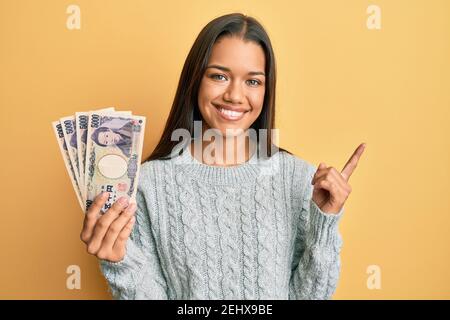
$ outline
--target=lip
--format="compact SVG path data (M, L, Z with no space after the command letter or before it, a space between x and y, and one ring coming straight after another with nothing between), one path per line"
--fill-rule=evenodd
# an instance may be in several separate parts
M246 110L242 108L232 108L224 105L212 104L215 108L217 112L224 120L231 121L238 121L242 119L249 110ZM224 108L222 109L238 112L243 112L243 114L241 116L237 117L231 117L221 112L220 113L220 108Z
M227 110L238 112L244 112L244 113L248 111L250 111L243 108L239 108L231 107L226 105L218 104L214 104L213 102L213 105L217 108L223 108Z

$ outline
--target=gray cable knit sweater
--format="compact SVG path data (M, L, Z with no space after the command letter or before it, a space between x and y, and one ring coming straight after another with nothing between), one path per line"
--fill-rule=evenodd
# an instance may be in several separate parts
M337 215L322 212L312 200L312 178L317 168L304 160L283 151L277 153L269 159L261 160L255 152L249 161L233 167L222 167L206 165L195 159L189 151L173 159L148 161L142 164L137 195L136 223L127 244L127 251L123 260L116 263L100 260L100 268L115 299L331 299L336 288L340 272L340 250L343 242L338 229L338 223L344 211L344 207Z

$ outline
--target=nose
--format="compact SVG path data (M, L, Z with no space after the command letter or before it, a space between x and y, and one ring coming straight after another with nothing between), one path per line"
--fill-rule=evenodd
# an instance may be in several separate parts
M224 100L230 103L235 104L241 104L243 99L243 93L241 85L236 81L231 81L230 84L224 94Z

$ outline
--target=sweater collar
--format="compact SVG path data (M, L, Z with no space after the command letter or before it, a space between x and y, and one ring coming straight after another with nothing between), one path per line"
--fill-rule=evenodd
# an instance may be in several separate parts
M244 183L252 183L261 173L261 166L264 162L270 160L262 160L258 155L258 151L254 150L252 155L249 160L243 163L232 166L225 167L205 164L197 160L191 153L190 148L186 147L187 148L179 148L183 150L182 154L174 159L175 164L181 166L182 170L192 178L201 182L214 185L234 185Z

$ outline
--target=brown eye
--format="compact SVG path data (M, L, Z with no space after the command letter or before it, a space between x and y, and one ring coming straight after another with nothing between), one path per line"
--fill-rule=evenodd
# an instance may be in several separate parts
M257 86L261 84L262 83L258 80L252 79L247 81L253 82L252 81L254 82L250 84L253 86Z
M219 80L221 80L217 78L220 77L221 77L225 78L226 81L226 78L224 75L220 74L212 74L210 77L210 78Z

